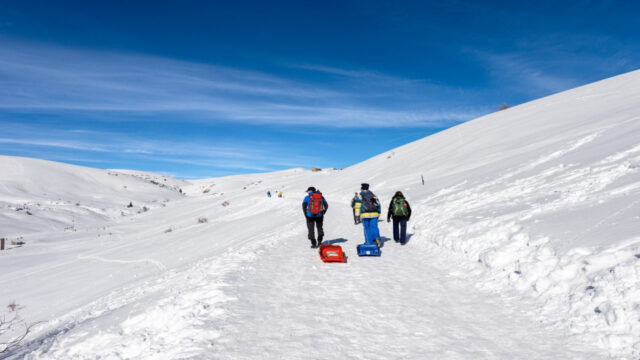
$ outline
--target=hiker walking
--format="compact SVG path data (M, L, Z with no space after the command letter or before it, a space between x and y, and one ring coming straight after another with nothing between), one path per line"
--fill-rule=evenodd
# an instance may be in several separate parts
M270 198L271 198L271 192L269 191L267 191L267 197Z
M406 242L406 225L410 218L411 214L411 209L409 204L402 193L403 192L397 191L392 199L390 203L387 218L387 222L390 222L390 219L393 218L393 238L395 242L399 242L403 246Z
M357 225L361 222L360 217L360 210L362 203L362 201L358 193L356 192L352 200L351 205L351 206L353 210L354 223Z
M311 248L317 248L322 242L324 234L323 227L323 218L328 208L328 203L321 193L314 188L316 187L309 187L307 190L307 194L302 203L302 209L305 216L308 230L308 238L311 242ZM317 243L314 231L314 227L317 228Z
M379 248L382 245L378 227L378 221L381 211L380 203L378 199L369 189L369 184L363 183L361 187L360 197L362 202L360 210L360 218L363 226L366 244L376 244Z

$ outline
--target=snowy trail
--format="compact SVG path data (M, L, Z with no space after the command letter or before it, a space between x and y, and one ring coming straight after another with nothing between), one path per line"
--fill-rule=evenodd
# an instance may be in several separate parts
M549 328L530 315L526 304L476 290L472 277L461 277L463 268L451 269L452 260L411 245L420 241L414 237L404 248L390 240L390 224L381 223L381 235L387 239L381 258L358 258L354 247L362 241L362 227L349 224L350 210L345 204L333 204L326 220L327 241L341 244L349 257L348 264L322 264L315 250L308 248L303 219L291 202L282 212L284 218L300 217L298 225L280 227L261 239L254 239L245 247L197 263L179 272L172 271L133 290L126 288L81 310L87 315L66 328L30 345L27 353L15 354L15 358L25 355L27 359L93 359L100 353L104 359L321 359L338 358L357 359L422 358L429 356L446 359L547 359L552 358L581 359L598 359L596 350L570 337L565 329Z
M409 244L402 247L391 240L386 242L382 258L357 258L355 245L363 241L361 226L345 226L333 231L331 223L346 223L351 210L343 206L335 217L336 207L332 208L334 215L327 218L327 230L349 235L345 238L332 239L345 248L350 259L347 264L322 264L314 250L308 249L305 237L288 239L282 248L290 249L291 253L273 251L252 264L251 272L231 290L237 300L224 305L230 315L218 329L222 335L206 357L214 359L299 358L320 359L339 358L360 359L421 358L428 356L450 359L484 358L489 359L547 359L551 358L592 359L598 358L594 349L571 338L565 329L550 329L526 314L526 304L515 304L491 294L482 293L474 288L473 280L455 276L439 255L419 252ZM391 237L389 224L383 223L381 227L382 237Z

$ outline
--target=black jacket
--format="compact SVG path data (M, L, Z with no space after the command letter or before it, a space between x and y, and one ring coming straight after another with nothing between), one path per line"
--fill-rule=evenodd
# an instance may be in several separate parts
M409 220L411 216L411 208L408 202L405 197L398 196L398 198L404 198L407 209L407 215L405 216L394 216L393 213L393 204L396 197L392 198L391 203L390 201L387 217L388 222L393 216L394 221L395 220Z

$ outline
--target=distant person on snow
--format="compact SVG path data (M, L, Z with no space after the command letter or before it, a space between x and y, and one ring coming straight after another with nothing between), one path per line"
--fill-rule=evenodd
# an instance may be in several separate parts
M351 205L351 206L353 210L354 223L357 225L361 222L360 217L360 210L362 203L362 201L358 193L356 192L352 200Z
M281 190L278 195L279 198L282 198L283 197L283 193Z
M328 203L321 193L314 188L316 187L309 187L307 190L307 194L302 203L302 209L305 216L308 230L308 238L311 242L311 248L316 248L322 243L324 234L323 227L323 218L328 208ZM317 229L318 236L316 244L316 238L314 232L314 225Z
M360 197L362 201L360 212L360 218L363 225L366 244L376 244L379 248L382 245L378 227L378 221L381 211L380 203L378 199L369 189L369 184L363 183L361 187Z
M271 192L269 191L267 191L267 197L270 198L271 196Z
M411 214L411 209L409 204L402 193L403 192L397 191L391 201L389 205L387 218L387 222L390 222L390 219L393 218L393 238L395 242L398 242L403 245L406 243L406 225L410 218Z

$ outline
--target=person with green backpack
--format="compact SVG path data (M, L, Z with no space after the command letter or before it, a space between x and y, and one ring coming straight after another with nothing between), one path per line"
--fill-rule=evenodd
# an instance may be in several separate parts
M397 191L391 201L389 207L387 218L387 222L390 222L390 219L393 218L393 237L395 242L399 242L403 246L406 242L406 225L411 215L411 209L409 204L402 193L403 192Z

